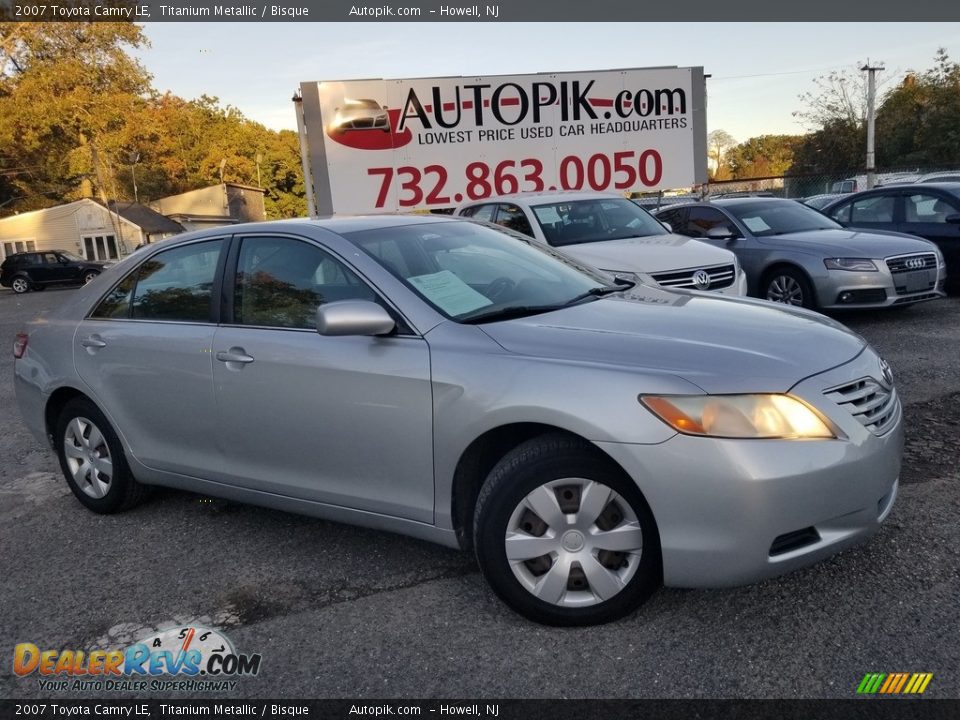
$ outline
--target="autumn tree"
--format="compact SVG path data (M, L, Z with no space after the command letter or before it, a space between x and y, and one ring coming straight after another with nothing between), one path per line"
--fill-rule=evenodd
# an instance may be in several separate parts
M768 177L783 175L792 166L795 147L803 141L803 136L787 135L764 135L751 138L729 149L726 153L725 163L733 179Z
M101 154L111 138L125 123L149 89L150 75L126 51L148 44L139 26L128 23L50 23L4 23L0 23L0 142L2 167L14 199L21 198L20 209L44 206L88 194L111 195L113 176L107 160Z
M878 163L882 166L894 167L917 166L960 166L960 66L951 60L942 47L936 55L934 68L922 73L908 73L901 83L886 95L877 113L877 147Z
M150 85L150 76L127 52L148 42L139 27L131 23L0 23L0 214L52 205L86 196L147 201L225 181L256 185L259 180L266 190L265 205L268 217L287 217L305 215L306 206L297 135L289 131L276 132L244 117L236 107L222 106L216 97L204 95L194 101L155 92Z
M708 158L714 162L713 179L718 180L729 179L729 174L724 165L725 154L728 149L736 145L736 140L725 130L719 129L710 132L707 139L708 153Z

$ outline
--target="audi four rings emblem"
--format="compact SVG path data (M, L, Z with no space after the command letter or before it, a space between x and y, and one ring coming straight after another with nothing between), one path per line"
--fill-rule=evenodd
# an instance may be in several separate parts
M709 288L711 283L711 279L708 273L704 270L698 270L693 274L692 279L698 290L705 290Z
M905 261L905 266L910 269L921 269L925 266L925 262L923 258L910 258Z

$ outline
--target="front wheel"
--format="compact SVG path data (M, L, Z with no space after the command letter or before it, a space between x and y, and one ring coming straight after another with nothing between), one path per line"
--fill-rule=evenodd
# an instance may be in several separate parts
M88 283L95 279L99 274L98 272L94 271L87 271L83 276L83 280L84 284Z
M803 273L792 268L780 268L768 274L765 279L764 286L764 297L770 301L811 309L815 308L816 304L811 284Z
M516 611L537 623L565 626L590 625L612 621L626 615L643 603L662 582L659 536L652 513L635 483L608 459L586 442L560 434L537 437L515 448L494 467L479 494L474 519L474 540L479 565L494 592Z
M134 507L145 497L148 489L134 479L125 459L121 443L106 417L91 401L85 398L76 398L67 403L60 415L56 430L56 446L61 468L70 488L81 503L94 512L108 514Z

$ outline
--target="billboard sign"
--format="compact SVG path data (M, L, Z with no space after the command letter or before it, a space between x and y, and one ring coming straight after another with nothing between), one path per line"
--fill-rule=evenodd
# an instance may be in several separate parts
M706 181L705 91L702 68L670 67L535 75L309 82L301 84L300 121L305 164L319 214L444 208L491 196L523 191L588 190L625 192L685 187Z

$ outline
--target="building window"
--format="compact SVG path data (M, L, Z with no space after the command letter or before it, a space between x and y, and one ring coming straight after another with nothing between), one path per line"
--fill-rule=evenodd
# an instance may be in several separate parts
M8 241L3 243L2 247L3 255L0 259L1 261L16 253L25 252L32 252L36 251L36 246L35 241L29 240L23 241Z
M82 237L84 254L85 260L98 261L114 260L118 259L117 243L114 235L92 235Z

